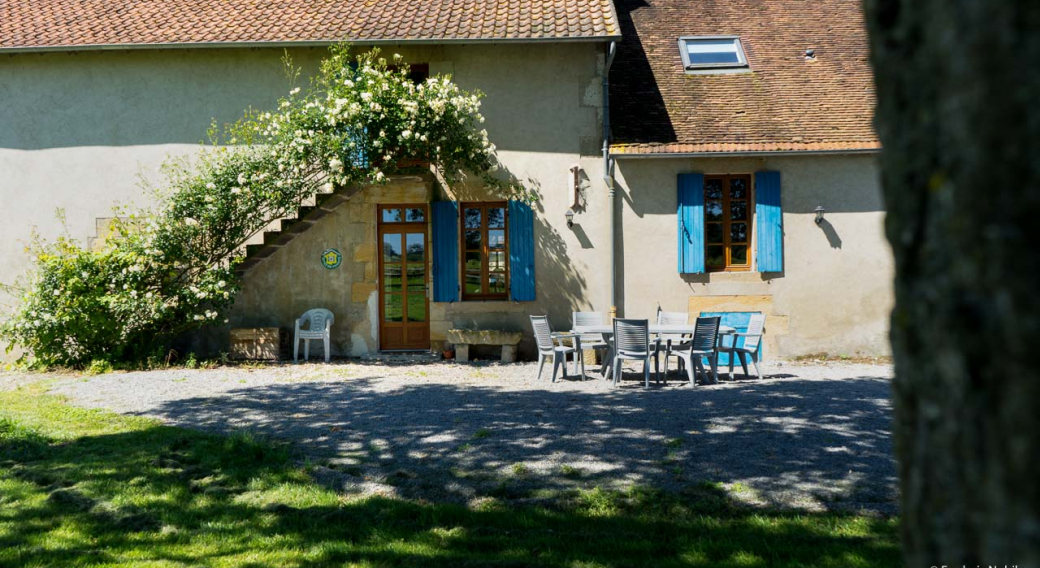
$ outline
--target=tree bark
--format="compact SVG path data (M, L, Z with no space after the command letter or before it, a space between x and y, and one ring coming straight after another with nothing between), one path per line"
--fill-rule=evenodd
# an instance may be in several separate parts
M896 306L890 319L895 368L895 448L899 466L905 558L909 567L999 565L1040 566L1040 207L1040 0L865 0L878 98L876 124L884 149L880 160L887 213L886 229L896 261Z

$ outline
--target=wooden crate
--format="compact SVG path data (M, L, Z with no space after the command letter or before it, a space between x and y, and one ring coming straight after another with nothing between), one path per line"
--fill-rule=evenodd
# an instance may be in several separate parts
M230 357L234 359L257 360L281 360L288 342L287 332L281 328L275 327L264 327L262 328L238 328L230 330Z

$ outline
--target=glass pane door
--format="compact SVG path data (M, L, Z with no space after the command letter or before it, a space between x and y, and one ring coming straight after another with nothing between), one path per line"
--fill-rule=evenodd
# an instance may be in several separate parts
M380 271L380 349L385 350L429 350L428 297L428 270L426 210L425 206L403 205L399 206L380 206L379 213Z

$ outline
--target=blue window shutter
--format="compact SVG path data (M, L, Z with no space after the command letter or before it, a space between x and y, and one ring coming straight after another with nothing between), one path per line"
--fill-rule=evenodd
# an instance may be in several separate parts
M513 301L532 301L536 298L534 256L534 234L533 211L528 204L520 201L510 200L508 205L510 281L510 292Z
M755 174L757 240L757 268L759 272L782 272L784 268L783 257L783 219L781 203L781 179L780 172L774 171L762 171Z
M459 300L459 271L458 204L454 201L440 201L432 203L433 265L434 302L453 302Z
M705 235L703 173L684 173L678 175L678 272L682 274L697 274L705 272Z

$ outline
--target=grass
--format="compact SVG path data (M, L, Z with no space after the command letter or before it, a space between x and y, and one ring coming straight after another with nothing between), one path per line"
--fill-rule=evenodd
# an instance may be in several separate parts
M0 394L0 566L133 567L234 566L244 567L395 566L552 566L556 567L689 566L830 566L847 568L900 565L896 520L846 514L821 514L751 510L736 505L711 483L675 495L642 489L620 492L598 489L563 494L547 505L510 505L487 495L471 507L383 498L350 499L315 484L292 455L291 449L244 433L225 437L165 426L151 420L68 406L36 384Z

